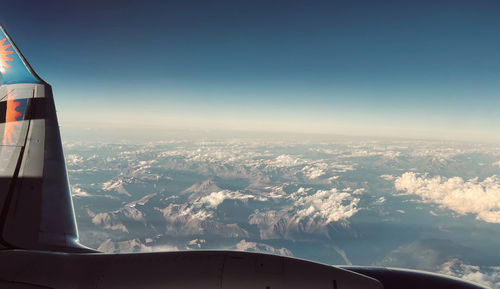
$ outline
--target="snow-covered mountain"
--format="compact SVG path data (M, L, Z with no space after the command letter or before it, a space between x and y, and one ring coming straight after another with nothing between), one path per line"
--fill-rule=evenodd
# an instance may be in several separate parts
M210 249L227 249L259 251L305 258L333 264L385 265L407 267L441 272L470 279L493 287L500 282L500 198L500 147L493 145L479 145L422 141L350 140L293 141L267 139L225 139L194 141L180 140L139 145L72 142L64 144L82 243L109 252Z

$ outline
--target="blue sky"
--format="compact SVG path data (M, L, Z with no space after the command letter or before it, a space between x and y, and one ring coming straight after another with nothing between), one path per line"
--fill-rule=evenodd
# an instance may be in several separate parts
M61 125L68 127L196 128L276 131L368 135L387 135L468 139L499 139L500 117L500 2L496 1L110 1L17 1L2 4L0 20L36 71L53 86Z

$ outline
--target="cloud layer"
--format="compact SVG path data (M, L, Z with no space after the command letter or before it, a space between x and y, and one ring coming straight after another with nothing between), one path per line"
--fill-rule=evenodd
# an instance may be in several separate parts
M249 223L257 225L260 230L261 239L275 239L279 238L292 239L297 238L299 233L306 233L307 236L312 235L328 235L328 225L337 222L347 226L347 220L359 211L358 204L360 200L356 195L361 194L363 190L359 189L353 191L349 188L342 191L333 188L329 190L318 190L312 193L310 189L299 188L297 191L285 197L290 204L284 207L280 210L266 210L258 211L250 216Z
M469 281L493 288L500 288L500 266L491 266L487 268L488 272L485 272L478 266L467 264L456 258L442 264L439 273L454 276Z
M396 179L394 183L397 190L402 191L406 194L416 195L420 196L423 202L437 204L442 207L450 209L461 215L471 214L475 214L476 218L491 223L500 223L500 178L495 175L488 177L481 181L477 178L465 180L460 177L446 178L440 176L430 177L425 174L419 174L412 172L407 172Z

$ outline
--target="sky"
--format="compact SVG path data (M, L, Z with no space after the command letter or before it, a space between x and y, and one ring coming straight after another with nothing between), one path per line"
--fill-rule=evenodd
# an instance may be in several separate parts
M1 4L0 20L37 73L53 87L60 123L64 128L125 128L133 131L168 129L204 129L412 137L500 141L500 1L185 1L79 1L38 1L16 0Z

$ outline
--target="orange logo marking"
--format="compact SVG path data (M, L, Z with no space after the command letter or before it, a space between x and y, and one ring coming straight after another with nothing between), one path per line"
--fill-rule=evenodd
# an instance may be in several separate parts
M16 129L21 125L17 118L22 116L21 112L16 111L16 109L20 104L20 102L16 102L14 99L16 95L9 92L8 93L6 109L5 124L3 139L3 145L13 145L13 138L17 136L17 132Z
M4 45L6 38L5 38L1 40L0 41L0 71L3 75L6 71L6 69L11 67L12 66L6 62L9 61L13 61L13 59L7 56L13 53L14 52L10 50L6 50L12 45L8 44Z

